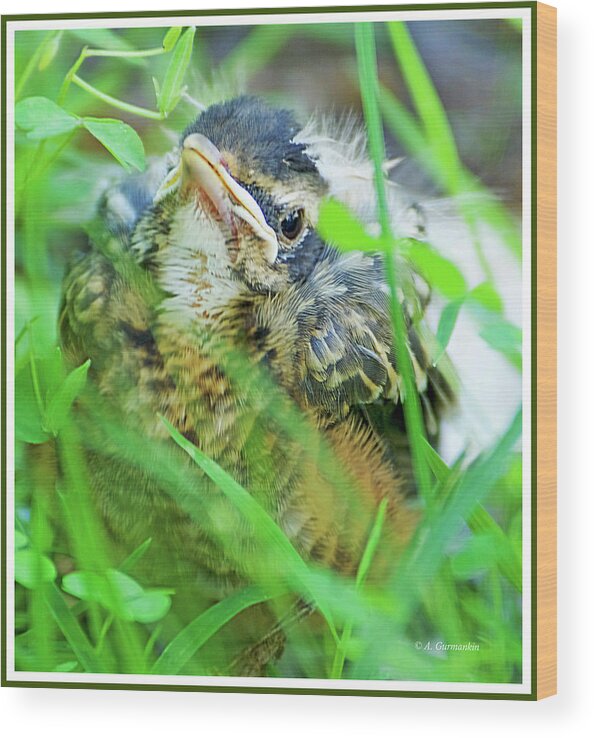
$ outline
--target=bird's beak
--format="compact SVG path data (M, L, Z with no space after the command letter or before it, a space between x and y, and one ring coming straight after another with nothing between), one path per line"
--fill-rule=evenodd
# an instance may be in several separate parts
M197 132L187 136L183 143L180 166L163 185L167 190L181 177L180 191L193 190L206 195L220 218L234 229L237 217L245 222L262 242L265 257L270 264L275 262L278 252L278 241L275 233L266 220L260 207L251 194L232 177L225 166L221 153L209 139Z

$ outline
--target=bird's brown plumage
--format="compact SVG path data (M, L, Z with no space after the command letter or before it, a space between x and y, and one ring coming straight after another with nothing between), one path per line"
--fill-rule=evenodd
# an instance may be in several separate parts
M370 419L369 410L386 403L399 412L400 388L380 256L357 252L341 255L316 234L317 207L330 188L305 143L295 143L299 129L290 113L272 110L253 98L241 98L208 109L184 134L180 169L169 174L152 205L145 201L129 223L108 212L106 233L71 269L65 280L61 327L62 343L73 364L91 358L94 384L114 421L150 442L169 449L172 444L159 415L168 419L182 434L223 467L261 503L304 557L350 575L356 570L379 502L388 499L388 551L395 557L410 536L416 518L404 495L410 483L410 459L406 442L395 450ZM204 507L203 517L189 514L155 474L139 468L106 438L89 444L89 465L94 496L108 531L124 552L152 537L151 578L163 585L168 577L198 582L205 601L215 601L252 574L253 532L218 490L194 468L187 494ZM270 630L275 644L237 662L242 673L258 673L279 650L275 619L261 610L243 618L248 645ZM431 406L442 384L410 320L411 354L420 391ZM191 148L204 140L211 142L221 168L213 182ZM267 228L275 234L277 253L272 264L261 238L274 242ZM110 200L132 197L121 187Z

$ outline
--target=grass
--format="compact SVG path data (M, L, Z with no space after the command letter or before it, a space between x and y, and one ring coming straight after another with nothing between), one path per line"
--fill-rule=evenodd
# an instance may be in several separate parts
M309 563L283 533L267 505L170 425L171 447L162 448L121 427L86 382L88 364L66 368L57 347L56 321L63 265L68 253L85 240L78 227L86 204L98 198L93 185L116 164L129 171L144 167L144 149L161 154L171 146L161 122L181 130L195 111L183 91L195 59L203 78L236 76L248 63L250 80L304 40L322 41L319 27L255 28L239 39L213 71L203 29L85 30L17 34L17 130L16 415L16 667L25 671L178 674L218 673L234 642L233 625L266 602L277 619L285 619L296 597L314 604L321 617L304 618L289 630L285 653L269 674L342 678L485 682L513 682L521 679L521 530L522 486L519 412L498 440L473 460L462 458L450 467L428 443L405 335L405 323L398 295L410 288L392 256L412 262L444 302L437 338L442 357L464 309L474 316L476 333L519 369L521 336L507 318L480 235L486 223L515 254L520 254L518 229L512 217L463 162L447 112L406 24L390 23L385 29L367 24L341 28L332 42L352 51L373 166L380 237L373 236L337 202L323 206L320 228L338 247L382 251L385 257L396 353L403 380L405 420L420 497L420 521L411 542L381 583L367 576L384 547L385 505L377 509L356 575L350 579ZM207 478L252 537L253 553L246 557L231 534L221 534L221 545L246 571L248 583L216 602L181 587L175 575L155 588L148 565L156 543L148 538L129 551L114 543L103 526L90 494L87 454L107 445L121 461L142 467L189 516L203 520L207 509L199 491ZM485 282L471 289L459 268L430 244L405 240L394 230L383 172L385 131L391 131L447 195L453 196L472 236L468 243L481 262ZM258 399L259 418L301 451L338 490L353 487L328 446L266 375L257 372L239 355L229 357L228 372ZM410 97L411 109L379 81L377 59L397 70ZM438 651L436 643L477 643L478 650ZM158 80L151 108L151 77ZM84 406L88 420L73 409ZM469 205L467 194L481 195Z

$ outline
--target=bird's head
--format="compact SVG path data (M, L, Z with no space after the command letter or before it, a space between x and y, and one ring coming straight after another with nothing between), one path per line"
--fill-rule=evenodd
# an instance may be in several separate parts
M189 270L185 277L200 281L203 292L214 289L213 277L227 280L249 291L273 293L308 274L323 246L315 231L318 209L327 187L306 147L294 140L300 128L289 111L271 108L258 98L241 97L207 108L183 133L180 140L179 157L160 187L154 205L140 229L141 238L155 238L160 259Z

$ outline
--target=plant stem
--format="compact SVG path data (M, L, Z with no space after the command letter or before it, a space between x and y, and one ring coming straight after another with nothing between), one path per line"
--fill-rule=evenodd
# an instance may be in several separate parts
M150 635L145 646L143 653L145 659L148 663L156 643L162 631L163 627L163 623L158 623L153 630Z
M109 614L105 620L101 629L97 642L95 649L96 654L99 655L103 647L104 641L107 634L114 620L113 614Z
M86 48L84 58L97 57L130 58L140 58L161 55L167 53L161 46L144 50L118 50L92 49Z
M163 114L138 106L126 102L102 92L74 74L72 77L72 82L104 102L116 108L126 112L155 120L164 120Z
M385 520L388 502L386 497L379 504L375 519L358 568L356 578L356 585L357 591L361 589L365 580L378 545ZM347 621L343 629L342 634L336 648L331 673L331 678L341 679L348 646L352 633L353 625L352 621Z
M76 73L86 58L85 54L89 47L84 46L77 59L67 73L62 83L57 99L57 104L61 106L64 104L67 93L70 86Z
M124 58L139 58L155 56L168 53L161 47L144 50L116 50L94 49L84 46L77 59L66 75L62 84L57 100L59 105L63 105L69 86L73 82L78 70L86 59L91 57Z
M398 271L395 266L394 249L398 245L392 230L387 200L384 176L382 165L385 157L385 150L382 126L378 103L379 84L377 70L374 30L372 23L364 23L355 25L355 37L360 86L365 120L367 125L369 149L374 168L374 179L377 199L378 213L385 249L384 267L390 296L390 308L394 337L394 346L398 371L402 379L401 399L403 406L406 427L410 445L415 477L421 497L427 505L432 499L431 479L423 451L423 442L426 437L420 403L417 391L413 368L408 346L407 331L403 309L397 296L401 288Z

